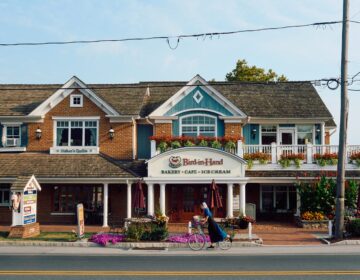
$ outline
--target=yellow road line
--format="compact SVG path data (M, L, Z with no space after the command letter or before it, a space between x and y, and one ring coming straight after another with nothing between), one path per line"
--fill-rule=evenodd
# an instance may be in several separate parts
M48 276L303 276L320 275L324 276L331 275L360 275L360 270L325 271L70 271L35 271L31 270L21 271L10 271L0 270L0 276L5 275L41 276L47 275Z

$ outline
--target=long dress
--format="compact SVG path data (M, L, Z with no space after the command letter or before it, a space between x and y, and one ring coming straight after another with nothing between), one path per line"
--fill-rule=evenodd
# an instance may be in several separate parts
M227 237L227 235L214 220L211 211L207 208L205 208L204 211L204 216L207 217L208 217L208 230L210 238L211 243L214 243L222 241Z

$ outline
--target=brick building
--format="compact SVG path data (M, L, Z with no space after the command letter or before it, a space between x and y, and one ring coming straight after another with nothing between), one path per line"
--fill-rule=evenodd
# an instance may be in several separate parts
M38 196L38 221L42 224L72 224L76 221L75 211L77 203L81 202L85 204L87 223L107 225L110 218L114 220L134 216L134 185L141 179L146 199L146 208L140 210L151 215L157 210L170 216L170 222L186 221L199 210L199 203L208 199L210 185L213 179L219 187L224 207L217 210L216 216L232 216L247 212L257 216L270 217L297 214L299 203L294 185L297 180L313 178L325 172L333 176L337 166L320 166L316 164L314 154L337 153L337 147L330 145L330 136L336 128L333 118L314 88L310 83L237 84L221 82L211 85L198 75L188 82L150 82L134 84L85 84L75 76L63 85L0 85L0 224L11 224L11 212L9 208L10 186L20 176L35 175L42 189ZM281 155L302 154L302 165L283 168L278 162ZM347 176L358 179L360 171L356 165L347 164ZM359 146L348 146L348 155L359 151Z

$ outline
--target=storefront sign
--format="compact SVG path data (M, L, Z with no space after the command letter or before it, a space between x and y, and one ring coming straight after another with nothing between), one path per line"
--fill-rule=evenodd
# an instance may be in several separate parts
M82 238L84 236L85 230L84 213L84 209L83 204L78 204L77 207L77 232L78 238Z
M76 147L78 148L72 147L52 147L54 148L50 148L50 153L53 154L98 154L99 152L99 148L97 147Z
M148 177L181 177L185 178L198 177L207 177L211 178L226 177L244 177L245 163L242 159L236 156L220 150L203 148L204 147L193 147L189 148L182 148L163 153L153 158L148 161Z
M24 191L23 200L23 205L24 225L34 223L36 222L37 198L37 193L36 189L34 189L28 188L28 189Z

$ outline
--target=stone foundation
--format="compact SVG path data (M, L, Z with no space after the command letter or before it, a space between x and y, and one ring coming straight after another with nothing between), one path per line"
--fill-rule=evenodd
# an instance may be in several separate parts
M35 223L31 224L22 226L14 226L10 228L9 238L28 238L38 236L40 233L40 227L39 223Z

